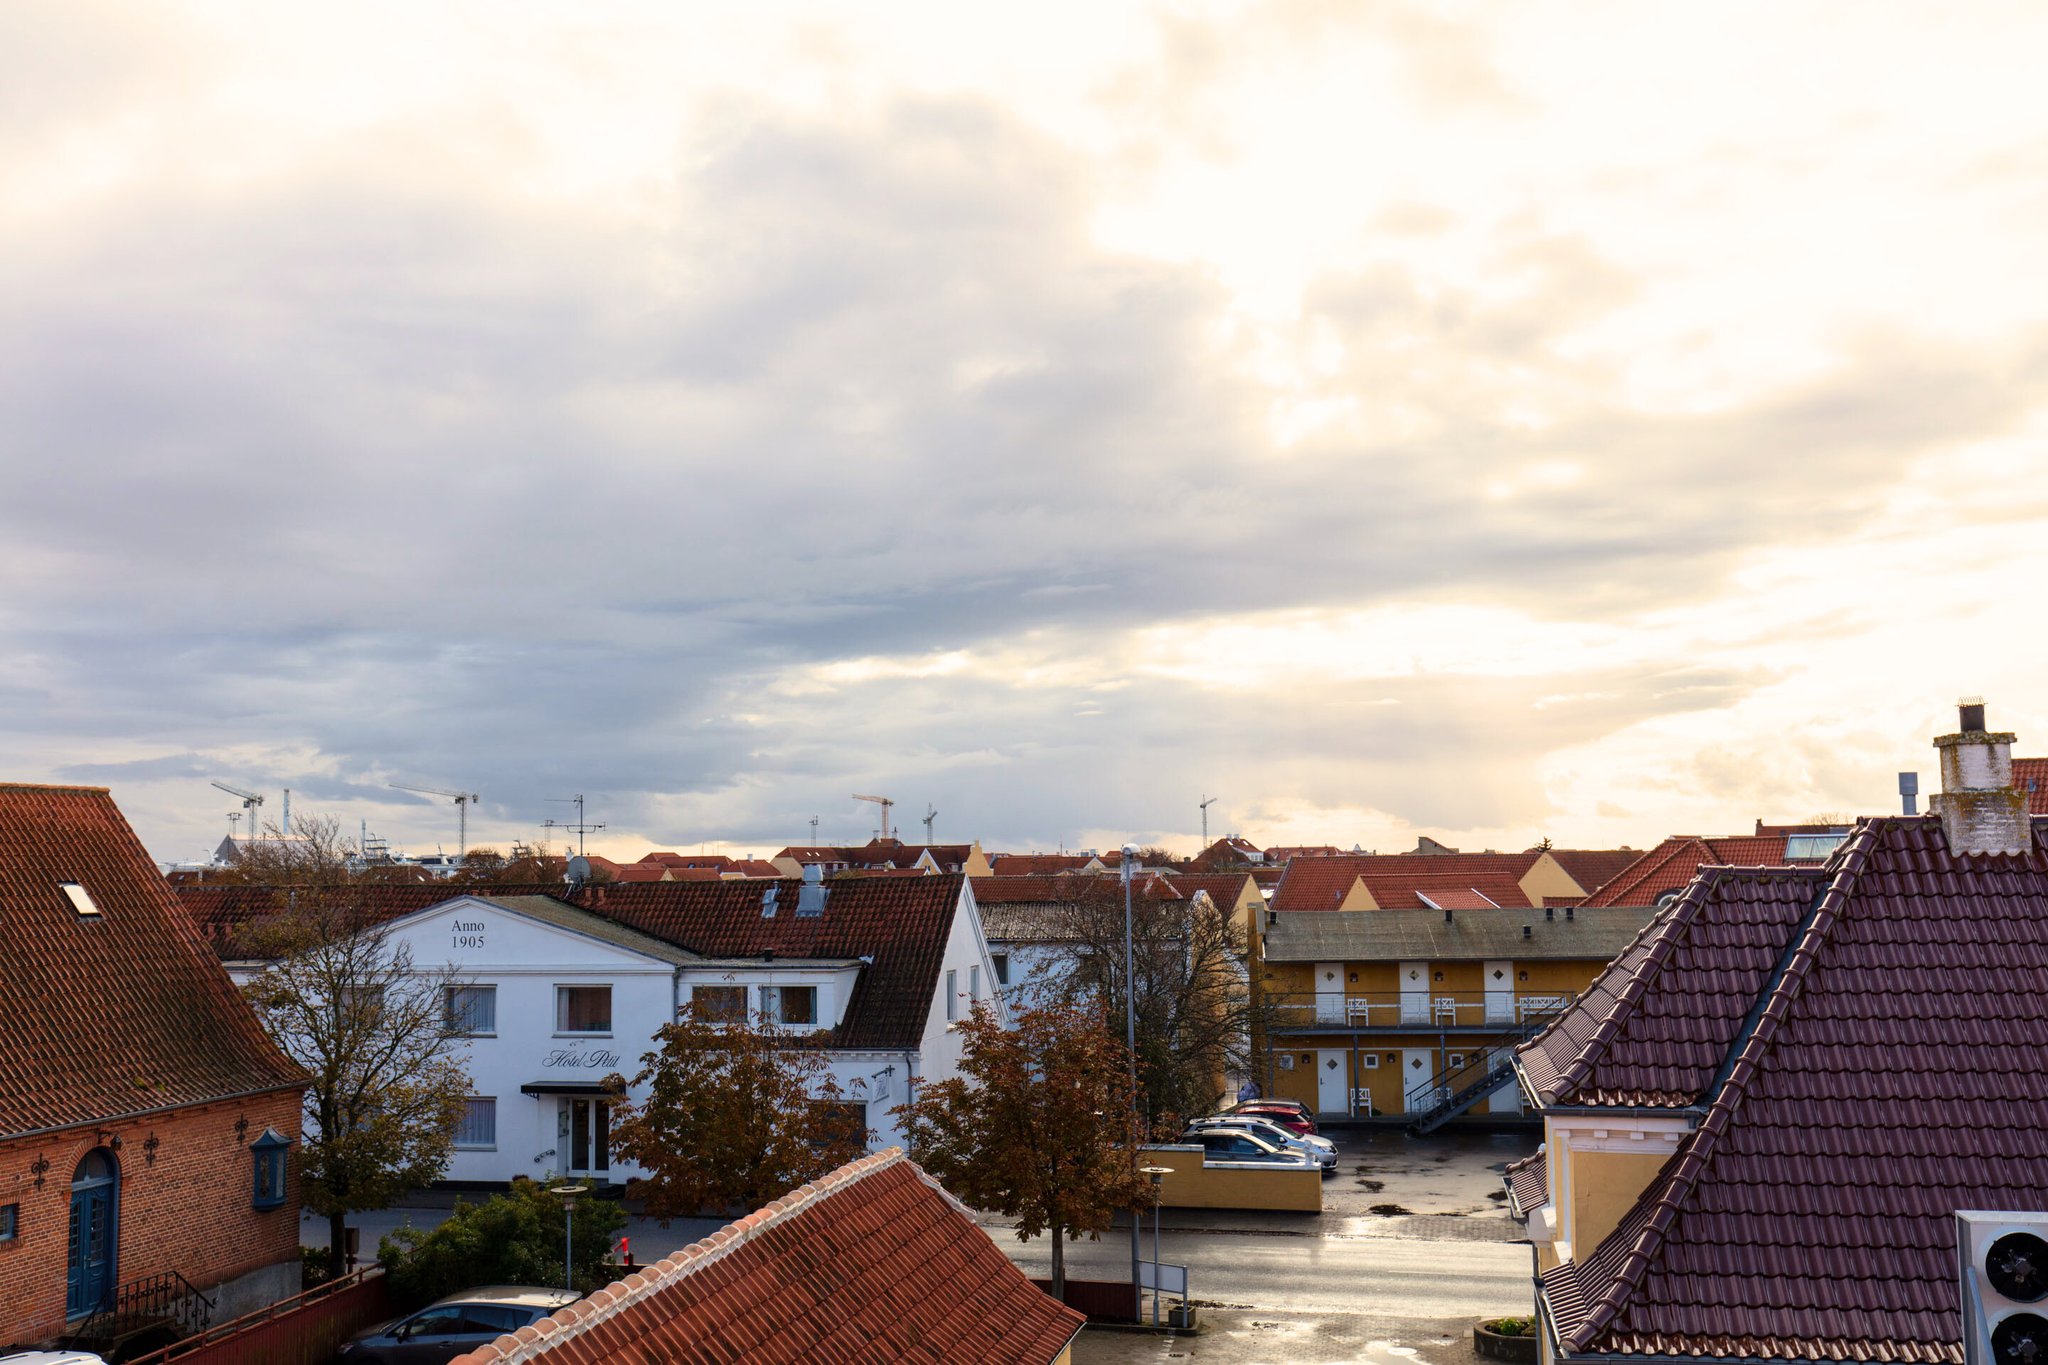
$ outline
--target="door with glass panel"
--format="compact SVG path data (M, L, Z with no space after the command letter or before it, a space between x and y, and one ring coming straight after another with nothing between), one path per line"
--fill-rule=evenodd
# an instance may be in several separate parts
M601 1098L565 1097L560 1100L558 1115L558 1141L564 1156L566 1174L573 1177L609 1178L609 1103Z

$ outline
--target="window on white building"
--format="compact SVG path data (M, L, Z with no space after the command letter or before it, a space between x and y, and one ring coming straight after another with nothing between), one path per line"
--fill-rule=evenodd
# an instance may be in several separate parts
M464 1036L490 1036L496 1034L495 1011L495 985L448 986L444 991L444 1027L448 1033Z
M818 1023L817 986L783 985L779 986L764 986L760 988L762 1013L776 1024L787 1026L810 1026Z
M743 985L718 984L714 985L696 985L692 987L691 1002L699 1018L711 1022L744 1022L747 1010L747 988Z
M607 1035L612 1031L612 991L610 986L571 986L557 985L556 990L557 1033Z
M947 970L945 978L946 1017L949 1022L958 1020L958 986L956 970Z
M972 964L969 971L969 997L971 1001L980 1001L980 970L978 964Z
M453 1145L459 1149L478 1150L495 1150L495 1097L472 1097L465 1100L464 1112L455 1132Z
M998 985L1009 985L1009 959L1007 953L992 953L991 957L995 978Z

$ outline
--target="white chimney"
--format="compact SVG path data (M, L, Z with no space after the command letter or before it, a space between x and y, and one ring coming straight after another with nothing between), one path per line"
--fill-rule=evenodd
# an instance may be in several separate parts
M1960 705L1960 732L1936 738L1933 742L1939 753L1942 790L1931 798L1932 811L1939 816L1952 855L2013 855L2031 852L2033 840L2025 793L2012 786L2011 750L2015 734L1985 731L1985 708L1981 699L1967 697Z

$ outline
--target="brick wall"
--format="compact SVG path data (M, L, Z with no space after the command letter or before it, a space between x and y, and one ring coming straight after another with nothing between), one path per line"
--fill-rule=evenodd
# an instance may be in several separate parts
M253 1160L248 1145L270 1127L296 1143L300 1130L300 1095L286 1092L252 1099L191 1107L148 1119L33 1138L0 1142L0 1206L18 1204L17 1237L0 1245L0 1346L42 1342L64 1331L70 1178L84 1155L118 1136L122 1145L114 1154L119 1170L117 1285L173 1269L204 1291L257 1269L298 1259L298 1148L288 1154L284 1205L267 1211L253 1208ZM37 1160L47 1161L40 1188L35 1184ZM244 1117L248 1127L238 1135L236 1121Z

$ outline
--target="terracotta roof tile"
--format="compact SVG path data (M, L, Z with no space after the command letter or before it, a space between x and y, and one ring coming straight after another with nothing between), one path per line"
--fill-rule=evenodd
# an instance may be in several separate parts
M1077 872L1098 860L1092 854L999 854L990 856L991 870L995 875L1005 877Z
M1960 1362L1962 1355L1952 1216L1954 1209L2048 1207L2048 1147L2028 1139L2048 1117L2048 959L2048 822L2039 822L2027 855L1953 857L1935 817L1866 819L1822 869L1707 873L1616 965L1643 989L1616 982L1568 1012L1589 1014L1588 1047L1609 1051L1650 1036L1632 1016L1665 1016L1672 1031L1629 1064L1647 1075L1668 1061L1676 1095L1707 1074L1705 1115L1612 1235L1579 1262L1543 1275L1542 1291L1571 1351L1599 1354L1677 1354ZM1694 1026L1721 1054L1696 1057L1686 1043ZM1667 973L1696 987L1668 992L1649 983ZM1731 1027L1727 1016L1748 982L1749 997Z
M179 908L170 889L104 788L0 785L0 954L13 1007L0 1034L0 1135L82 1124L265 1090L300 1087L305 1078L266 1038L250 1008ZM82 916L60 888L65 882L82 886L100 913Z
M1588 896L1621 873L1642 856L1642 851L1633 849L1573 850L1552 848L1548 850L1551 856Z
M1036 1288L952 1197L894 1148L851 1164L521 1332L456 1359L463 1365L516 1365L535 1360L567 1365L641 1365L645 1360L792 1365L814 1362L964 1361L1042 1365L1059 1357L1085 1320Z
M2048 816L2048 758L2013 758L2012 763L2013 785L2028 793L2028 807L2031 814Z
M1591 906L1648 906L1685 887L1702 866L1771 867L1786 865L1787 836L1782 833L1718 837L1674 836L1642 856L1587 897L1584 904ZM1819 859L1797 860L1812 865Z
M1362 878L1380 908L1424 908L1420 893L1440 890L1461 894L1476 890L1497 906L1523 908L1530 904L1519 883L1542 854L1537 849L1513 853L1348 855L1292 859L1271 901L1272 909L1287 911L1336 910L1356 879Z

